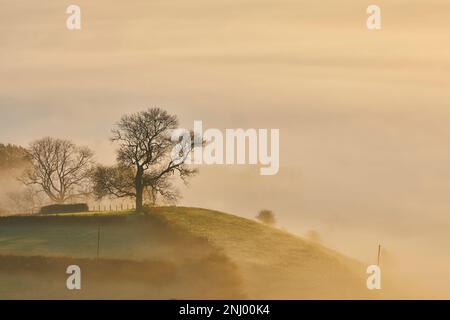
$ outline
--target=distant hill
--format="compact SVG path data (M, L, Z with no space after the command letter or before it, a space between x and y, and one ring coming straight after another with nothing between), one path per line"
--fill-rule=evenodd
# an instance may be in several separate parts
M205 209L177 207L160 207L151 209L147 215L135 215L130 212L110 213L85 213L73 215L6 217L0 218L0 283L8 283L0 287L0 298L18 298L23 297L46 298L145 298L153 299L242 298L258 299L367 298L375 297L365 286L365 267L357 262L324 247L270 226L229 214ZM65 265L79 264L83 271L84 289L76 293L65 289ZM97 258L97 239L100 228L99 260Z

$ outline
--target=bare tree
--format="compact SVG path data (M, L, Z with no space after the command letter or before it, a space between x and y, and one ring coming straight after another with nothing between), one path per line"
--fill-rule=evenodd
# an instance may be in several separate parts
M156 196L160 195L167 199L176 200L177 194L172 183L172 178L178 176L186 183L188 178L198 172L186 165L186 159L195 146L195 140L193 136L188 145L184 145L180 156L176 160L171 156L172 152L182 141L172 141L171 137L172 131L178 129L178 118L159 108L153 108L145 111L123 116L112 131L111 140L119 145L117 156L118 166L110 168L98 167L94 174L94 189L97 196L109 194L118 197L134 197L136 201L136 211L141 212L143 208L144 197L146 193L154 204Z
M34 185L47 195L50 200L56 203L61 204L72 198L86 194L85 184L88 180L93 163L93 153L88 147L79 147L70 141L46 137L31 143L28 153L31 160L31 168L27 170L22 181L27 185Z

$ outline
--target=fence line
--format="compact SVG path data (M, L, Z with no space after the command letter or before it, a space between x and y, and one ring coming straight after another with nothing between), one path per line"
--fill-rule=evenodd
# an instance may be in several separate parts
M112 203L107 204L103 204L97 203L99 204L88 205L89 209L88 213L89 212L115 212L135 210L135 204L130 205L128 202L126 205L122 203L118 204L117 203L113 205ZM13 215L32 215L39 214L40 207L35 207L27 209L19 210L8 210L1 214L0 215L6 216Z

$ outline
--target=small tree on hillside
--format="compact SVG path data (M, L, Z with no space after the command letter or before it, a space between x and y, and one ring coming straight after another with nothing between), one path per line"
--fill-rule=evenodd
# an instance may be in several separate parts
M178 127L178 120L175 115L171 115L159 108L153 108L145 111L123 116L113 129L111 140L119 145L117 153L117 165L113 167L98 167L92 174L95 194L99 197L110 195L117 197L131 197L136 199L136 212L141 212L143 208L144 198L147 194L150 201L154 204L158 195L170 200L176 200L177 194L172 182L173 177L177 176L186 182L188 178L194 175L197 171L189 167L184 163L197 142L192 135L189 145L183 146L177 159L173 159L172 152L180 145L180 141L173 141L170 136Z
M263 223L270 225L275 225L276 222L275 215L271 210L261 210L255 218Z

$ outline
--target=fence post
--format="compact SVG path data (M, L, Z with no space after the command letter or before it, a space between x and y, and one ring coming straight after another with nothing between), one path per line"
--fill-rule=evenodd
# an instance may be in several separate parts
M100 223L98 226L98 234L97 249L97 260L99 259L100 241Z

